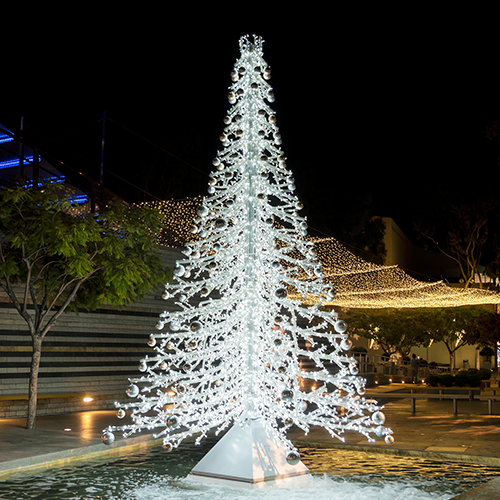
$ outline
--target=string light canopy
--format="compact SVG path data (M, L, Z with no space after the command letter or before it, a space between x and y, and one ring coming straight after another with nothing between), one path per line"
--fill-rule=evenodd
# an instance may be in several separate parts
M323 426L333 437L343 440L344 431L357 431L373 443L377 437L392 445L392 431L384 425L385 417L375 401L365 398L365 380L358 376L357 362L349 352L352 346L345 324L334 310L320 306L332 301L331 285L325 283L313 242L306 238L308 225L300 212L302 205L295 194L295 183L280 147L281 140L273 108L274 94L269 83L270 70L263 56L261 37L240 38L241 56L235 64L228 100L231 104L220 139L223 147L216 155L208 184L208 196L199 202L193 219L194 200L184 201L178 208L168 203L157 205L170 220L176 220L175 238L185 237L184 257L178 260L173 271L174 282L165 286L164 299L174 301L178 309L162 313L148 343L155 352L139 361L139 370L143 374L131 379L127 393L131 399L128 404L117 404L119 418L130 417L131 422L105 429L103 440L107 445L114 441L113 431L120 430L127 436L144 429L159 429L156 435L164 438L164 449L171 450L186 438L195 434L199 443L213 427L218 434L232 424L249 427L249 422L258 422L269 439L283 447L288 465L296 465L301 461L298 452L286 435L292 424L308 433L311 425ZM294 296L315 302L307 308ZM312 364L313 368L302 370L304 360Z
M298 237L313 244L318 259L321 263L325 282L331 285L335 293L334 299L326 303L331 306L350 308L406 308L429 307L457 307L467 305L500 304L500 294L492 291L472 288L466 289L452 287L442 282L425 282L414 279L397 266L386 266L370 263L353 254L335 238L316 238L309 236ZM183 247L188 244L200 240L199 232L193 232L194 222L198 208L203 205L203 197L147 203L157 208L164 215L164 224L170 229L159 237L159 242L165 245ZM303 297L289 290L289 296L307 305L315 304L319 298L310 295ZM307 274L301 271L300 276L307 280Z

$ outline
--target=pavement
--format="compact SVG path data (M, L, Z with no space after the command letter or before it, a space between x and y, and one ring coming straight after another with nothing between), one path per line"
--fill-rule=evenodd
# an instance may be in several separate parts
M393 397L385 400L379 399L379 403L385 404L386 426L393 430L395 441L390 447L381 440L371 444L362 436L356 433L346 433L346 440L344 444L332 438L322 428L313 428L306 437L301 430L291 430L289 436L299 446L324 446L392 454L481 464L500 467L500 400L492 403L493 414L489 416L487 401L458 400L457 415L453 414L453 404L452 400L426 399L416 399L416 413L411 412L410 398L397 399ZM151 434L143 433L125 440L119 435L111 446L101 444L101 430L110 425L115 425L119 422L114 411L88 411L61 415L38 416L35 430L25 430L25 418L0 419L0 480L25 469L65 465L81 459L86 459L105 454L122 454L130 452L130 446L140 447L150 445L154 442ZM408 391L408 385L394 384L368 390L365 397L369 397L371 392L380 392ZM500 492L500 483L494 488ZM489 495L489 500L497 497Z

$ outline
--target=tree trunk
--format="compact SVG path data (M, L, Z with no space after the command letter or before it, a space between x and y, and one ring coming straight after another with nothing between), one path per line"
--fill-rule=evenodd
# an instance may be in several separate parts
M37 387L39 370L42 348L42 338L35 334L33 337L33 348L30 373L28 395L28 409L26 429L35 429L36 414L37 406Z
M455 351L450 351L450 372L452 375L455 369Z

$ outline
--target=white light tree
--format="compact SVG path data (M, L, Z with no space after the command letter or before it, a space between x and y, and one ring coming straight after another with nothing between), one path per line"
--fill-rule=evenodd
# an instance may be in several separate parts
M382 426L385 418L375 402L364 398L365 381L359 377L355 359L347 353L352 345L346 332L347 326L325 303L332 300L328 286L324 285L312 243L306 240L307 222L298 213L303 206L294 193L294 179L286 166L275 114L269 105L275 99L269 82L270 70L263 57L261 37L240 38L241 55L231 74L233 83L228 96L231 107L225 119L226 126L220 138L223 145L213 162L216 169L210 176L207 198L199 208L192 230L199 235L198 241L188 244L174 270L174 284L166 284L164 298L177 301L178 311L160 314L160 319L148 342L155 354L141 360L139 369L143 374L132 380L127 392L132 402L119 405L118 417L122 418L129 412L133 423L106 428L103 434L104 443L114 441L113 431L119 429L127 436L143 429L160 429L157 435L164 437L164 449L171 450L188 436L197 435L197 443L214 427L219 432L250 416L262 424L268 436L284 446L289 464L299 462L297 450L287 437L287 431L293 424L308 433L310 426L322 426L334 437L341 439L345 430L357 431L373 441L372 434L392 443L392 431ZM306 308L300 302L303 297L315 298L316 304ZM315 367L308 372L300 368L305 360L310 360Z

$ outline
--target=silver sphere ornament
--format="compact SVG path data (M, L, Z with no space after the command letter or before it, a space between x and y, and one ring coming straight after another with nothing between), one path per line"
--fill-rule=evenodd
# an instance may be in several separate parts
M386 431L384 427L383 426L379 426L375 428L375 435L380 438L384 437L386 435Z
M126 412L122 409L118 409L116 414L117 418L122 419L126 416Z
M156 339L154 337L150 337L147 343L149 347L154 347L156 344Z
M202 324L201 323L197 321L193 321L190 325L190 331L193 332L200 332L202 328Z
M164 300L168 300L170 298L170 294L169 293L165 291L161 296L162 299Z
M289 464L293 466L296 465L300 462L300 455L297 451L293 450L286 455L286 459L288 463Z
M176 265L174 268L173 272L175 276L181 277L184 275L185 271L185 270L184 266L180 264L176 264Z
M378 426L381 425L383 425L385 421L385 416L383 412L379 411L375 412L374 412L371 418L372 418L373 423Z
M286 289L282 288L280 288L275 291L276 298L283 299L287 297L287 293Z
M101 435L102 442L106 445L110 445L115 441L115 437L113 433L108 431L108 432L103 433L102 437Z
M178 320L172 320L170 324L170 329L173 331L177 331L180 329L181 325L180 321Z
M351 363L349 366L349 370L352 376L353 375L357 375L359 372L358 366L354 363Z
M197 214L202 217L208 215L209 210L208 209L206 206L202 205L197 208Z
M298 410L302 412L304 412L306 411L308 407L308 403L306 401L300 400L302 401L298 401L297 405L296 405Z
M394 443L394 437L392 435L388 434L385 436L385 440L386 444L391 445Z
M347 351L351 349L352 347L352 341L349 339L342 339L340 346L343 349L341 350Z
M334 328L337 333L345 333L347 330L347 325L345 321L339 319L339 320L336 321L334 325Z
M293 391L286 389L287 390L283 390L281 394L281 399L284 401L291 401L293 397Z
M139 393L139 388L135 384L131 384L125 391L127 395L128 396L132 398L136 397Z
M220 229L222 229L226 227L227 223L225 219L221 218L220 218L215 221L215 228Z
M142 372L145 372L147 369L147 364L143 361L141 361L138 367L138 370Z
M172 451L173 449L173 445L170 443L168 442L163 444L163 450L164 450L168 453Z
M168 427L172 427L176 425L178 421L176 416L172 415L169 415L166 420L165 422L167 426Z

